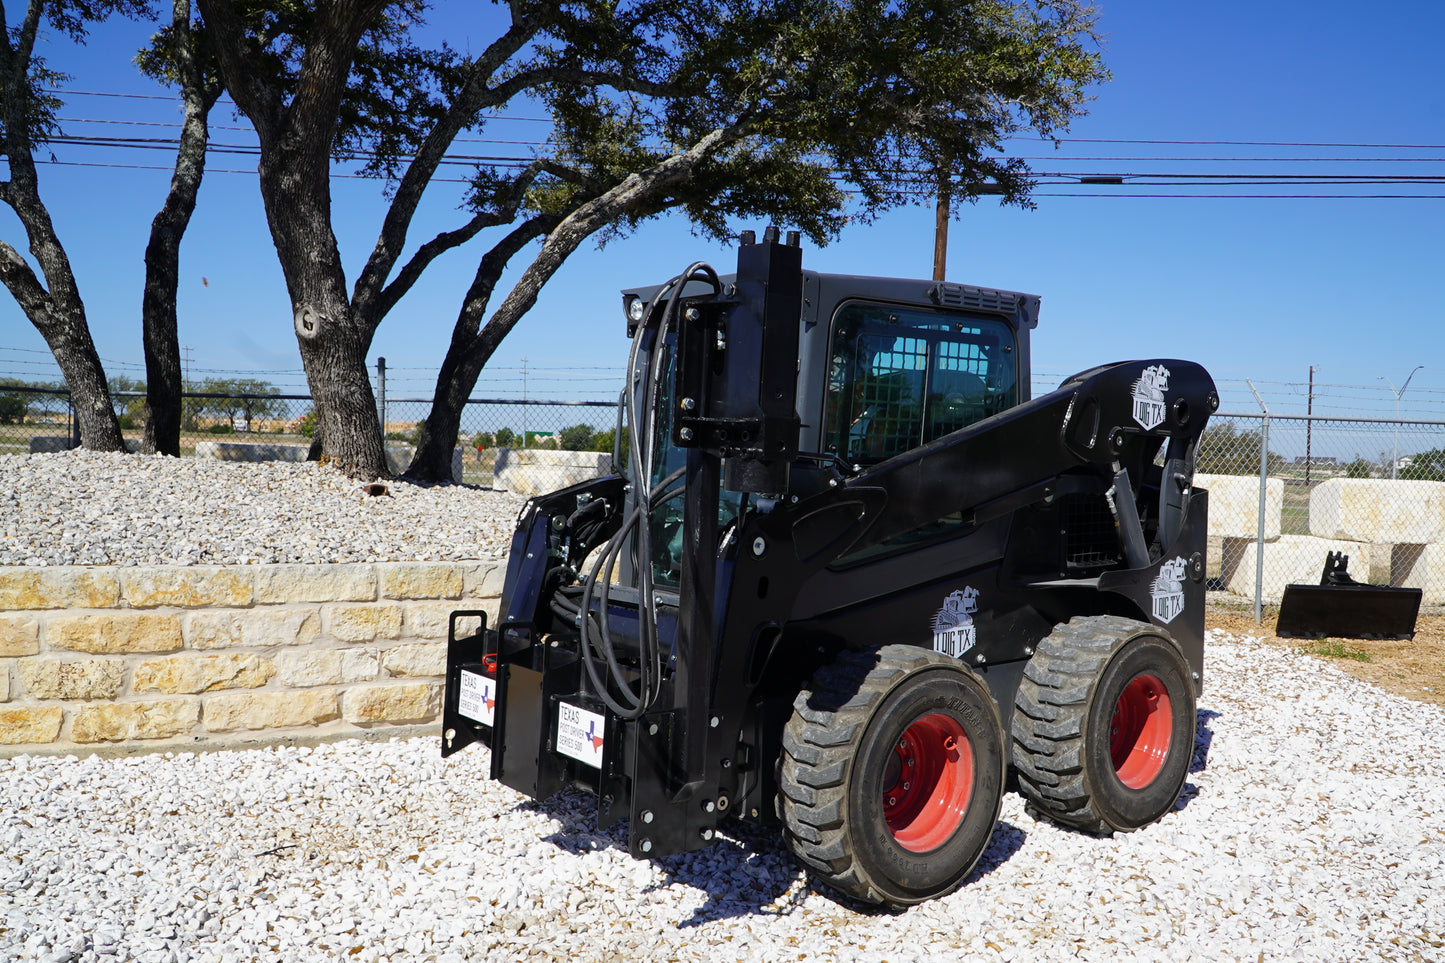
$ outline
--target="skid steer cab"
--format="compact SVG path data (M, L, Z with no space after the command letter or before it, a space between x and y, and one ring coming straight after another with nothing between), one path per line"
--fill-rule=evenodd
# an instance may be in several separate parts
M498 623L458 638L456 613L449 641L442 755L481 742L490 748L490 777L537 799L571 786L595 795L599 828L625 820L628 849L639 858L703 848L730 818L775 827L814 877L843 894L874 903L905 907L961 886L991 839L1009 771L1033 808L1065 825L1100 834L1139 829L1172 811L1191 763L1202 674L1207 493L1192 486L1196 445L1218 400L1212 379L1198 364L1163 358L1091 367L1042 397L1030 397L1029 348L1040 305L1037 296L952 283L821 274L803 269L795 233L783 243L771 227L760 242L746 232L732 275L696 262L665 284L623 292L630 349L622 471L529 501L513 537Z

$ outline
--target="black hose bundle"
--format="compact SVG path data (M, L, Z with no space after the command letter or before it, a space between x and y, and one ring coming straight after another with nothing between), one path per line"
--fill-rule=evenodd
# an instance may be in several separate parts
M664 371L665 341L674 324L684 288L695 279L710 284L716 296L723 288L714 268L697 261L662 287L647 306L643 322L635 331L627 368L633 385L641 381L640 391L624 391L627 421L633 431L628 470L634 492L646 491L646 497L635 496L631 510L584 577L581 601L576 611L582 644L582 664L595 691L612 712L623 719L638 719L652 706L662 689L664 658L657 637L650 522L653 508L678 494L676 483L684 477L685 469L674 471L654 486L649 486L656 455L653 419ZM617 560L633 535L638 591L638 639L639 655L635 687L616 656L608 619L611 583ZM650 365L639 371L639 357L650 334ZM641 394L646 402L639 412L636 398ZM599 661L605 662L608 677L604 680ZM665 296L667 301L660 315L656 309ZM562 604L570 614L570 601ZM599 603L594 616L593 601Z

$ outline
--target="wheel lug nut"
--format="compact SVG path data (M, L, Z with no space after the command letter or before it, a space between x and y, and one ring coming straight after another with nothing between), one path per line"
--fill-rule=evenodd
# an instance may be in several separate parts
M902 783L902 787L905 792L911 790L911 783L907 781Z

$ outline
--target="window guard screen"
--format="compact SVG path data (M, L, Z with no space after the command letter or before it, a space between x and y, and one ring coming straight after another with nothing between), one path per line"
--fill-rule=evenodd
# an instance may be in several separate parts
M844 306L835 318L831 352L830 380L825 416L827 450L854 464L876 463L974 423L1017 404L1016 355L1011 327L999 320L855 303Z

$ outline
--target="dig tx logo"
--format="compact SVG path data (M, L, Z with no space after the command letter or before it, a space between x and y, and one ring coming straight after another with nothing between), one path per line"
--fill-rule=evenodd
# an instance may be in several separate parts
M1161 424L1165 417L1165 394L1169 386L1170 372L1162 365L1154 365L1144 369L1133 387L1133 418L1146 430L1151 430Z
M943 654L956 658L961 656L976 644L976 630L972 616L977 610L979 591L969 585L952 593L945 598L943 606L933 618L934 649Z

